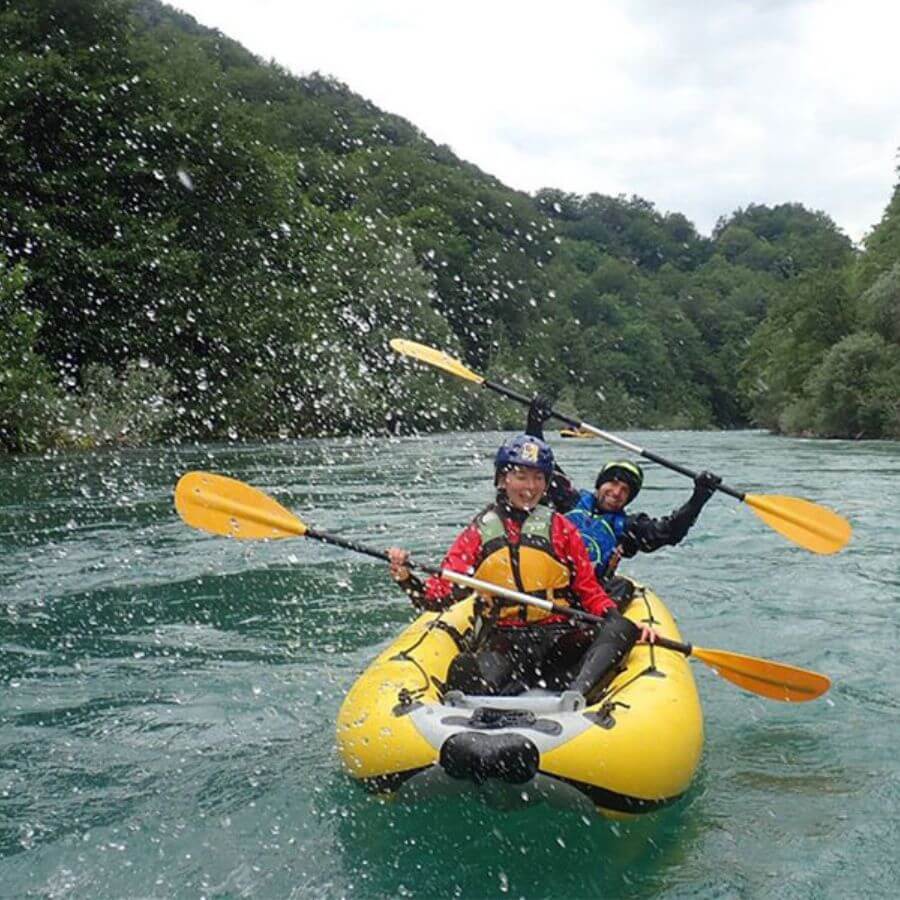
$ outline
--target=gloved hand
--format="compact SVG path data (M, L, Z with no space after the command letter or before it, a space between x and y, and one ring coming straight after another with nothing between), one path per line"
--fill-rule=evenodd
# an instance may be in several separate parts
M393 579L398 582L403 582L409 580L411 572L407 565L409 560L409 552L404 549L395 547L390 547L387 552L389 558L390 568L390 574Z
M708 471L704 470L697 475L694 480L695 484L692 500L702 505L711 497L722 480L720 477Z
M540 395L535 395L529 407L526 431L531 436L543 439L543 425L552 415L552 404L548 399Z

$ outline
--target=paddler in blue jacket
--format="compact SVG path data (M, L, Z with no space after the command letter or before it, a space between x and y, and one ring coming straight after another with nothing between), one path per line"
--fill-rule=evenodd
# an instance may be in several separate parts
M598 580L610 579L622 557L631 558L639 552L652 552L664 546L676 545L684 538L721 479L708 472L701 472L695 480L694 491L687 502L667 516L653 519L645 513L627 513L625 507L635 500L643 484L643 471L637 463L626 460L615 460L605 464L597 475L594 491L576 489L562 470L557 466L550 480L547 497L551 505L576 525L586 546ZM535 397L529 409L526 433L543 440L543 425L550 415L550 404L541 397Z

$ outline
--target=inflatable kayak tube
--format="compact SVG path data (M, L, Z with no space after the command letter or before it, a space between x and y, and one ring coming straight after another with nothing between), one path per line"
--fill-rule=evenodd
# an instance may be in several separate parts
M586 431L579 429L561 429L559 432L560 437L564 438L581 439L596 439L597 436L592 432Z
M672 803L687 791L699 763L703 744L702 712L688 659L676 652L638 644L599 698L586 705L580 694L534 689L513 697L473 696L447 689L444 683L452 659L465 647L474 623L472 597L439 614L425 613L412 623L364 672L345 698L338 716L337 743L345 770L372 790L414 799L430 795L477 791L494 804L511 807L539 802L578 808L594 808L607 817L620 818L650 812ZM661 600L645 586L629 585L634 591L624 614L634 622L651 624L665 637L682 640L672 617Z

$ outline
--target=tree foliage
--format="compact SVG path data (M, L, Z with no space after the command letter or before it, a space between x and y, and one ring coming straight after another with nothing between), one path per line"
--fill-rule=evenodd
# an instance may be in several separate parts
M51 370L45 358L37 352L35 347L42 316L23 301L29 274L22 263L11 269L0 259L0 446L10 450L35 450L53 441L55 434L53 418L60 397Z
M820 248L821 254L808 259L811 269L799 278L789 279L778 300L770 305L765 318L754 335L743 368L741 386L749 401L752 420L773 430L831 437L900 438L898 363L900 343L900 189L896 189L882 219L865 241L865 253L850 253L829 241L813 241L811 249Z
M397 334L445 348L480 370L557 399L582 416L616 426L733 427L755 422L783 428L785 408L827 402L832 394L811 377L827 352L857 327L896 345L897 193L861 259L828 216L793 204L748 207L720 220L711 238L701 236L681 213L661 212L641 197L579 196L546 187L533 197L514 191L326 75L298 78L155 0L25 0L0 8L0 338L0 440L9 449L192 438L245 438L366 431L515 425L522 412L485 399L392 355L386 342ZM890 363L870 363L875 378L890 376Z
M888 343L878 335L858 330L845 337L826 352L819 367L809 376L803 400L808 402L810 431L828 437L842 437L867 438L889 436L900 437L900 347ZM804 421L796 424L803 428Z

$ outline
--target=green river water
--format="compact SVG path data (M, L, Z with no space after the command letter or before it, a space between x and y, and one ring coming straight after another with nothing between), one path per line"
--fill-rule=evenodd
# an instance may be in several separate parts
M542 807L506 812L473 797L408 805L371 796L340 772L333 727L345 691L414 613L378 561L308 541L241 543L192 532L173 513L172 488L182 472L202 467L244 479L272 494L314 526L381 547L399 543L434 561L490 494L490 460L500 434L462 434L395 440L322 440L263 446L216 446L0 460L0 896L70 898L329 897L894 897L900 884L898 597L900 593L900 446L895 443L816 442L773 438L763 433L669 433L628 434L629 439L695 468L710 467L740 489L806 497L841 511L856 528L850 547L832 558L807 554L766 527L746 506L718 494L681 547L637 558L623 569L654 586L677 616L686 640L824 671L835 681L827 697L802 705L777 704L746 693L697 663L694 668L705 712L706 743L702 765L690 793L674 807L628 824ZM687 498L689 481L653 465L637 506L661 515ZM610 452L600 442L555 440L562 464L584 486Z

